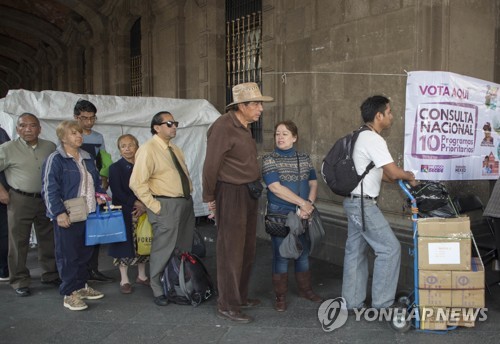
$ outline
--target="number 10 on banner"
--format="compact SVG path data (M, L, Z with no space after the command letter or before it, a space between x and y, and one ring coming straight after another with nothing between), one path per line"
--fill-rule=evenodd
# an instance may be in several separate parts
M438 135L433 134L428 136L427 135L423 135L419 137L420 147L420 152L417 153L424 153L429 151L434 152L438 151L441 145L441 143L440 139Z

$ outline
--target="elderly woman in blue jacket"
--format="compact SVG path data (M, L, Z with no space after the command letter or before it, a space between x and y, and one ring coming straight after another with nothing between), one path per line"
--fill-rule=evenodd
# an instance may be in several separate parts
M93 251L93 246L85 246L85 221L72 223L67 210L63 202L76 197L84 197L86 201L89 212L95 212L97 203L101 204L105 201L96 196L96 192L105 193L101 187L99 174L92 157L79 147L83 144L82 129L77 121L63 121L56 127L56 133L60 143L55 152L48 157L44 164L42 174L42 193L47 209L47 216L52 219L54 227L56 264L62 281L59 290L64 297L63 306L71 310L82 310L88 307L82 299L99 299L105 296L87 285L88 273L87 265Z

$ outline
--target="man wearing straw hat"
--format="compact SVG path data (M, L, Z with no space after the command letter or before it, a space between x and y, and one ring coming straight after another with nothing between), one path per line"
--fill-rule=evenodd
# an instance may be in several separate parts
M216 313L218 317L241 323L250 323L253 318L241 312L241 308L257 306L261 301L248 298L248 288L251 271L255 255L257 214L258 210L258 195L251 195L249 185L253 182L259 182L260 175L256 147L250 128L251 123L258 121L263 110L263 102L274 101L271 97L263 96L257 84L250 82L236 85L232 88L233 102L227 106L228 112L214 122L207 133L207 151L203 171L203 200L208 203L210 210L215 212L218 230L216 253L217 253L217 276L219 296Z

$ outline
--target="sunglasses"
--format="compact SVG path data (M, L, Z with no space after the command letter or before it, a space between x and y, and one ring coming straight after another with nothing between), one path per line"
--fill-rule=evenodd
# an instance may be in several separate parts
M178 121L167 121L165 122L159 123L159 125L161 125L165 124L170 128L175 125L175 127L177 127L178 129L179 123Z

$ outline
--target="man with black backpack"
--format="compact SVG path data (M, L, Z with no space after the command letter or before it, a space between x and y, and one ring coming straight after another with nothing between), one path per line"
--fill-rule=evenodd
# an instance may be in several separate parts
M391 127L393 120L389 98L382 96L374 96L365 100L360 108L362 117L365 124L370 130L365 130L360 133L355 143L353 154L353 159L356 170L359 175L363 174L369 164L373 162L374 166L344 200L343 204L348 220L348 235L345 250L342 295L345 299L349 310L366 307L365 302L368 277L368 266L367 247L369 246L374 250L375 256L372 285L372 307L379 309L388 307L393 304L399 277L401 250L399 242L377 205L377 198L379 194L382 180L388 182L393 182L400 179L409 181L412 186L416 185L415 177L413 173L402 169L395 164L384 139L379 133Z

